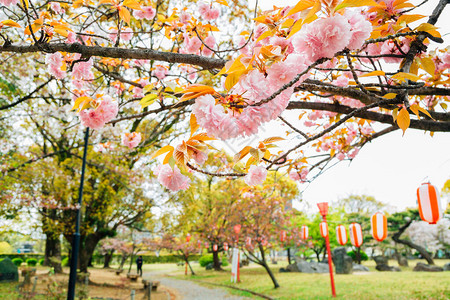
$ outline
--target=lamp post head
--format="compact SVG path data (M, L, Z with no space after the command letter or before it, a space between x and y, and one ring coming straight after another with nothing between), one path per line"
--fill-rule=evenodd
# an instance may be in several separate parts
M328 202L320 202L322 203L317 203L317 205L319 209L319 211L322 216L323 217L327 215L328 213Z
M234 229L235 234L239 234L241 229L241 225L240 224L236 224L238 225L235 225L233 229Z

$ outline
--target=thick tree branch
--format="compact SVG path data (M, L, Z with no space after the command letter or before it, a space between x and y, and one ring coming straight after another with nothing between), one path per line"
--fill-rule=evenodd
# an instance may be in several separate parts
M39 86L29 94L26 96L25 96L14 102L0 107L0 110L5 110L15 106L27 100L32 98L33 94L34 94L43 88L50 82L54 79L52 78L51 78Z
M4 45L0 47L0 53L5 52L23 53L40 52L44 50L48 53L62 52L73 53L79 53L85 58L94 56L99 57L104 57L128 59L139 59L165 61L171 63L184 63L199 66L205 69L221 69L225 64L226 60L212 58L191 54L184 54L159 51L148 49L131 49L107 47L95 46L88 46L77 43L69 44L64 43L44 44L40 43L37 45L24 45L20 46L12 45Z
M353 116L356 117L379 122L392 125L397 128L397 126L393 119L391 115L365 110L360 110L356 112L354 108L348 106L337 104L310 102L291 101L288 105L287 109L301 109L318 110L329 111L347 115L353 113ZM411 119L410 128L418 129L423 130L429 131L450 132L450 122L441 122L429 120L421 120Z

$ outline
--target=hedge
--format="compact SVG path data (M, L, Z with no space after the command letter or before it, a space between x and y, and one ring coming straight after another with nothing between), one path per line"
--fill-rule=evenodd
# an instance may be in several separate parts
M361 262L362 261L367 261L369 259L367 254L363 251L360 251ZM347 255L351 257L354 260L352 261L356 261L356 254L353 250L348 252L347 251Z
M14 264L15 265L18 267L20 267L23 262L24 261L20 258L13 258L12 261Z
M32 266L32 267L36 266L38 261L36 261L38 260L34 258L30 258L26 260L27 266Z

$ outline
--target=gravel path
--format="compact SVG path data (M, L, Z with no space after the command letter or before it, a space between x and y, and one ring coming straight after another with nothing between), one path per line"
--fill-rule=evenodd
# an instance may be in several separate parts
M176 290L177 294L181 296L181 299L186 300L220 300L224 299L229 300L240 300L249 299L249 298L231 295L230 295L226 289L216 288L210 288L199 285L191 281L185 280L181 280L172 278L164 277L164 272L151 272L144 274L143 278L148 278L157 279L161 284L171 290Z

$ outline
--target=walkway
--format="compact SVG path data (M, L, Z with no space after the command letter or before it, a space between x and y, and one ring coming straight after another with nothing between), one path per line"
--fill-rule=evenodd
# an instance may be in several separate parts
M249 299L249 298L231 295L230 295L226 289L218 288L210 288L203 286L197 284L191 281L172 278L166 277L163 271L157 271L155 272L148 272L144 273L143 278L147 279L151 278L151 279L160 281L161 285L165 287L170 290L175 291L177 295L177 299L188 300L240 300Z

